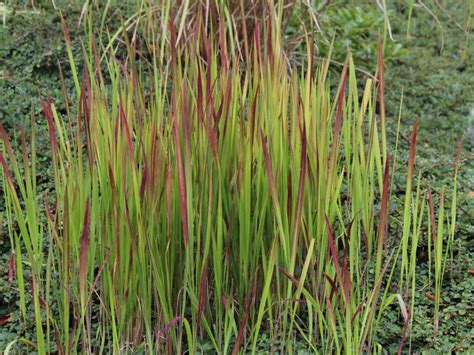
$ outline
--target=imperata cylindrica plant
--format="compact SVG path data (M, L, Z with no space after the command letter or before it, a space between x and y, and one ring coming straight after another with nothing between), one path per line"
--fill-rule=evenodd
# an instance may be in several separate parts
M311 36L307 36L307 55L301 67L289 66L282 42L283 2L262 4L260 19L239 18L220 2L211 10L184 2L177 13L169 0L153 6L144 1L142 8L105 42L96 32L92 17L82 17L89 34L84 42L82 57L74 56L65 23L65 41L76 92L70 97L41 98L44 117L32 117L31 125L46 124L50 132L51 178L55 183L45 199L37 199L36 147L34 127L29 138L23 133L21 155L14 151L4 130L0 125L2 178L5 192L7 222L13 247L22 318L28 316L28 307L34 308L36 338L29 344L39 353L120 353L140 349L148 353L197 353L206 342L215 353L258 352L262 336L271 339L271 350L292 353L296 342L303 343L308 352L339 353L379 352L377 329L389 304L398 303L401 314L400 352L405 349L413 319L416 270L416 249L420 238L429 237L433 254L436 309L434 320L438 322L441 282L454 235L457 190L446 189L452 196L451 209L445 209L443 194L435 196L418 174L415 153L418 124L414 125L410 146L390 147L387 141L387 121L394 119L385 112L385 83L382 39L373 78L356 72L350 53L338 74L329 69L330 59L315 63ZM404 205L398 207L392 197L393 171L405 171L406 185ZM391 213L394 208L403 208L402 228L395 228ZM65 99L72 110L60 115L54 102ZM407 167L397 159L398 149L410 149ZM185 20L196 9L190 24ZM26 268L32 280L25 279Z

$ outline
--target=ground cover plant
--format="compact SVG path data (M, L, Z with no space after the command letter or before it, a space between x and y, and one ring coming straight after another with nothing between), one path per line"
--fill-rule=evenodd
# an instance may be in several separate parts
M407 143L397 140L394 150L387 144L383 55L380 51L374 80L357 74L350 55L336 78L329 70L329 60L314 69L311 51L300 69L288 67L282 50L281 29L282 7L268 8L268 20L256 24L246 43L236 41L231 28L209 29L202 14L187 33L170 12L148 9L151 36L143 35L143 45L125 35L126 53L121 59L112 46L103 45L89 38L80 57L72 55L70 41L67 48L72 62L85 60L84 71L72 70L76 97L67 103L69 115L59 115L56 104L44 96L41 102L49 132L54 185L45 198L37 199L36 132L21 135L22 155L15 154L6 133L2 133L4 148L1 159L6 197L6 219L16 257L11 267L19 283L21 312L26 319L30 302L34 305L35 337L21 347L39 351L184 351L295 351L295 345L308 351L339 352L380 349L377 330L384 314L395 301L400 312L397 348L406 348L405 339L413 323L418 243L423 239L434 242L427 247L433 264L434 307L439 310L441 283L454 238L456 219L456 180L459 155L453 154L453 180L443 194L433 196L415 166L417 123L413 126ZM403 171L404 196L399 206L393 192L394 171ZM393 221L392 210L402 210L402 227L399 231ZM396 156L405 143L410 159L402 164ZM261 349L263 334L270 341ZM148 65L136 60L145 57Z

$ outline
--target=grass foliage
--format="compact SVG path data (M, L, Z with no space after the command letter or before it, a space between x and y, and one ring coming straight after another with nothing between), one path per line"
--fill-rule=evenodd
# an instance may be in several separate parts
M83 17L89 32L81 58L74 57L66 26L64 30L77 99L64 97L67 115L60 115L50 98L40 100L49 130L53 187L44 200L37 199L36 143L35 130L22 134L21 156L18 160L4 129L0 127L3 149L0 158L6 205L5 214L15 257L10 266L18 281L21 314L27 317L27 296L32 293L36 340L21 339L27 349L43 352L121 352L136 349L152 352L202 352L206 343L217 353L257 351L263 335L272 340L268 348L293 353L295 343L303 343L307 351L347 353L382 351L376 333L385 310L393 303L398 303L403 327L398 347L402 350L413 319L417 247L421 238L428 238L432 265L436 324L439 318L440 290L455 231L457 158L450 202L435 198L418 174L415 164L418 123L413 126L408 167L399 166L396 153L387 146L383 52L380 40L377 69L373 79L359 78L349 54L338 78L331 77L328 58L316 66L309 44L306 63L299 69L288 67L282 44L283 6L265 5L263 21L237 24L226 6L196 10L190 26L183 21L191 10L185 0L176 14L168 2L154 7L144 6L126 26L128 31L112 33L108 44L94 38L92 18ZM407 171L404 206L393 206L393 171ZM403 209L401 231L392 223L391 209ZM125 38L125 56L116 52L117 37ZM83 73L77 72L75 61L84 61ZM26 268L32 279L24 278Z

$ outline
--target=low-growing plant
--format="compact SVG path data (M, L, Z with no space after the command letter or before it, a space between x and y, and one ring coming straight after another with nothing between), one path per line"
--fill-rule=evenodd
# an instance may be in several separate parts
M378 33L382 34L390 30L387 26L389 16L388 11L381 12L376 6L368 5L354 5L342 7L336 4L329 6L320 14L320 20L322 29L322 33L317 36L318 49L321 56L326 56L332 46L334 50L332 57L335 61L343 62L348 49L352 52L356 66L371 70L377 62L378 44L376 40ZM401 42L392 39L391 31L384 36L386 39L384 45L384 59L387 61L393 61L402 57L406 52L403 48ZM330 41L334 38L333 42Z
M380 352L376 337L383 312L396 300L403 316L400 352L409 333L414 304L404 292L414 292L416 248L425 225L437 231L434 262L437 295L449 252L442 252L443 242L452 243L457 202L454 189L452 210L445 213L441 196L438 217L433 218L432 199L427 205L420 178L413 197L411 185L415 174L416 124L411 141L401 236L391 221L391 174L397 167L396 155L387 146L383 52L379 45L376 79L366 79L361 91L351 55L347 57L334 94L330 89L329 59L316 67L308 45L308 61L300 71L288 70L281 44L282 6L269 5L267 22L256 22L247 54L239 53L224 17L219 17L220 32L207 31L204 12L197 19L191 36L179 39L180 19L175 19L168 2L163 7L145 8L143 18L161 25L145 27L148 32L130 38L123 33L127 56L119 59L113 46L98 45L91 33L84 46L84 73L78 74L66 27L65 37L78 99L65 104L76 107L77 114L60 115L51 97L40 100L50 135L54 187L44 201L36 199L36 142L33 128L28 146L26 133L22 134L22 158L17 160L4 129L0 127L3 149L0 158L5 193L7 222L15 252L21 314L27 317L27 295L31 293L36 328L36 352L124 352L134 349L150 352L198 352L206 341L216 353L257 351L262 333L270 340L270 350L292 352L302 342L309 351L324 353ZM30 281L24 277L26 266L32 272ZM43 211L48 223L40 223ZM443 222L450 221L446 232Z

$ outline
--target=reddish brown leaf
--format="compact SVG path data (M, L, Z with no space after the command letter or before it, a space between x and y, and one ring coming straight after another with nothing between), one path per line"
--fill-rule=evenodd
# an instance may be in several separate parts
M129 74L127 69L123 63L109 51L108 52L109 54L119 66L128 81L131 82L132 79L131 78L130 74Z
M142 177L140 189L140 200L143 201L144 197L145 190L148 179L148 161L146 156L145 149L143 149L143 161L144 163Z
M326 293L325 295L327 307L329 318L335 327L336 324L336 321L332 306L332 303L330 298L328 294Z
M184 134L184 138L186 157L190 159L191 149L191 143L190 128L191 130L189 117L188 108L187 87L186 80L183 80L183 98L182 96L183 104L183 112Z
M244 315L241 322L236 342L232 351L232 355L236 355L240 352L239 351L247 321L250 315L251 308L252 308L255 301L256 288L257 282L257 272L256 274L255 272L253 285L250 297L246 307Z
M351 288L351 283L349 265L349 247L352 227L354 220L355 219L352 219L347 228L345 242L344 250L343 252L342 271L344 282L344 291L345 289L347 299L349 299Z
M201 67L199 64L197 67L197 105L198 121L201 126L204 122L203 100L202 84L202 80Z
M70 46L71 44L70 36L67 27L66 22L63 17L61 13L60 15L61 19L61 22L65 39L67 46Z
M51 107L52 103L51 104L51 99L48 95L47 100L47 104L40 96L40 102L47 121L49 132L51 145L54 153L58 148L59 147L58 142L56 138L54 126L54 119Z
M345 93L347 78L347 72L348 68L347 63L347 61L343 68L343 70L341 74L341 90L339 94L337 108L335 124L334 129L334 135L335 139L339 140L339 136L342 126L343 111L345 106L344 103L345 97Z
M298 246L298 242L300 229L301 220L303 205L304 192L306 171L307 157L307 144L306 129L303 122L303 127L304 128L300 129L302 149L301 154L300 177L298 194L297 198L296 215L294 227L293 240L293 244L292 246L295 254Z
M329 300L331 300L334 294L336 294L337 299L340 306L340 299L339 294L336 283L335 282L326 272L323 272L324 277L325 277L331 286L331 292L329 296Z
M334 265L336 272L336 278L340 285L343 292L345 303L346 301L346 306L349 306L349 291L350 290L346 289L345 282L341 273L338 256L338 252L334 235L330 227L329 221L327 215L325 217L326 229L328 237L329 250L333 260Z
M429 292L425 292L424 294L429 300L434 302L435 301L435 297L431 294Z
M180 203L181 214L183 230L184 243L187 248L189 238L189 232L187 210L186 188L185 181L185 174L184 170L180 144L179 132L178 127L176 119L173 126L175 142L176 156L177 160L178 178L179 187Z
M225 291L222 291L221 296L221 300L223 304L224 308L228 307L227 306L227 298L224 292Z
M299 281L292 275L286 271L280 266L279 269L279 271L283 273L283 275L289 279L295 286L296 287L300 286L299 285Z
M254 38L255 52L257 56L260 60L259 59L259 63L262 63L261 56L262 50L261 52L260 33L260 28L259 23L257 19L255 19L254 28Z
M165 326L166 327L162 329L158 332L162 335L166 333L170 328L179 322L183 318L180 316L176 316Z
M405 341L407 332L410 326L410 314L409 310L406 310L407 314L406 315L405 324L403 329L402 338L400 342L398 353L398 355L401 355L403 350L403 348Z
M366 303L366 297L364 297L364 298L357 308L354 314L351 319L351 322L353 322L356 317L360 312L365 305Z
M80 257L79 274L80 286L81 294L85 289L85 285L87 273L87 258L89 246L90 221L90 203L88 198L86 206L84 218L83 229L80 241Z
M271 197L275 203L277 199L277 192L274 178L273 176L270 158L265 136L264 137L263 132L261 132L262 148L263 146L264 157L267 173L269 181Z
M0 317L0 326L2 326L11 321L12 321L12 316L10 315L7 315Z
M10 185L10 186L13 190L15 189L14 185L14 181L12 176L9 171L8 166L5 160L2 152L0 150L0 164L2 165L7 181Z
M120 102L119 106L121 122L122 125L125 130L127 141L127 145L129 156L133 163L134 159L133 146L131 136L131 132L129 128L127 115L126 114L124 110L122 102L121 104Z
M201 327L202 314L204 309L205 299L207 284L207 266L205 265L204 264L203 269L201 276L200 288L199 293L199 300L197 318L197 333L201 335L200 332L202 332Z
M252 103L251 111L250 116L250 131L251 137L250 135L250 140L252 143L255 135L256 121L256 115L257 101L259 89L259 85L257 84L254 97Z
M0 137L4 143L4 145L7 151L7 154L10 159L14 159L14 153L10 143L9 140L8 136L1 123L0 121Z
M415 159L416 149L416 144L417 132L419 125L419 121L417 120L414 125L412 135L410 146L409 158L408 167L408 179L411 179L413 175Z
M167 164L166 173L166 179L165 183L166 195L166 201L167 219L168 239L168 243L171 235L171 182L172 184L171 179L172 179L171 174L171 167L169 163Z

